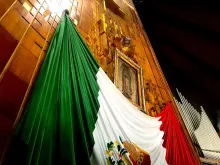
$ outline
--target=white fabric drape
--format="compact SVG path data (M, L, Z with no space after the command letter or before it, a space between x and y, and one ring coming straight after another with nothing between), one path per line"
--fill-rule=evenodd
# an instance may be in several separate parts
M106 153L107 145L105 145L111 141L119 140L119 136L126 140L134 143L144 150L149 153L152 165L166 165L167 163L165 158L166 154L166 149L162 145L163 141L162 137L163 137L164 132L160 131L160 127L161 123L158 118L148 116L143 113L136 107L127 100L123 95L115 86L107 76L101 68L97 74L97 80L100 90L98 99L100 104L100 108L98 114L98 118L95 129L93 133L95 143L92 156L91 157L91 161L93 165L102 165L106 164Z

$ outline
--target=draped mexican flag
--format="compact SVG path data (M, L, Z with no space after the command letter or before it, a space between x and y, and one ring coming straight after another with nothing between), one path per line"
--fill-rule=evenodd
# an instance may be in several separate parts
M5 162L27 165L106 165L167 165L194 165L198 164L192 154L186 139L169 103L158 117L150 117L143 113L125 98L102 70L72 23L67 13L63 17L55 33L42 66L23 116L17 127L15 135L16 141L13 145L8 158Z

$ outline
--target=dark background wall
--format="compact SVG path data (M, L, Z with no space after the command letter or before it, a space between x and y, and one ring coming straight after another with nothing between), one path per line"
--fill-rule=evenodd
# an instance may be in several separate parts
M201 105L205 108L217 131L220 131L217 127L217 113L220 109L220 10L219 5L209 2L203 3L200 1L199 3L191 1L189 3L186 1L180 3L156 0L134 0L138 12L144 26L146 32L150 40L160 64L168 82L174 95L176 94L175 88L178 88L182 93L197 109Z

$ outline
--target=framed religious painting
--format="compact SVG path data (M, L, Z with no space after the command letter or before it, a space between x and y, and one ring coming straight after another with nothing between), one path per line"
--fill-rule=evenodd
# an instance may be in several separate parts
M143 77L142 68L123 53L117 49L115 49L114 68L114 83L116 86L128 100L142 111L146 112L144 94Z

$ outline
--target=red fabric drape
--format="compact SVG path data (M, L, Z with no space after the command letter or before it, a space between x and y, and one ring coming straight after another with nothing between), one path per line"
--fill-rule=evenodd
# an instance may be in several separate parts
M192 153L190 147L182 129L173 111L172 107L170 103L168 103L164 109L157 117L161 117L160 120L161 122L162 120L162 124L160 128L164 133L164 138L163 136L164 141L163 145L166 150L166 160L169 165L197 165L198 163Z

